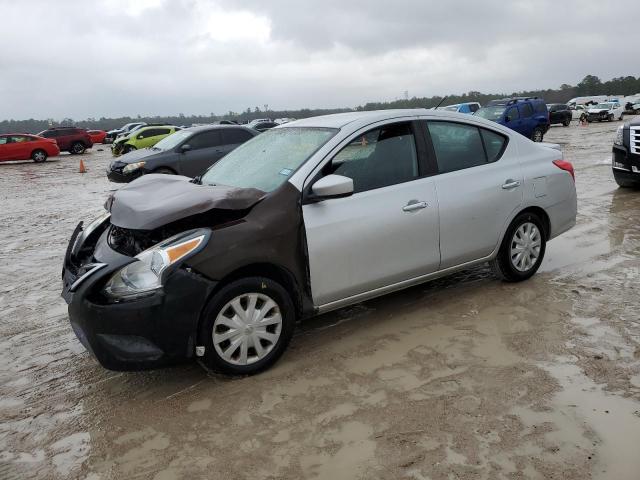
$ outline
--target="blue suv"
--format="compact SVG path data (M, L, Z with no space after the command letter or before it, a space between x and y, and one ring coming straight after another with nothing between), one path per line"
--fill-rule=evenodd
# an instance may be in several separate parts
M489 105L478 110L475 115L494 121L512 129L536 142L541 142L545 134L550 127L549 114L547 106L543 100L537 97L515 97L489 101Z

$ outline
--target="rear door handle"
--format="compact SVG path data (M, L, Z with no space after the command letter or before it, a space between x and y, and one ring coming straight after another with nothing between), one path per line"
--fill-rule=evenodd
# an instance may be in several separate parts
M428 207L428 203L424 201L411 200L401 209L405 212L410 212L422 209Z
M508 190L519 187L520 185L520 181L509 179L505 181L506 182L502 185L502 189Z

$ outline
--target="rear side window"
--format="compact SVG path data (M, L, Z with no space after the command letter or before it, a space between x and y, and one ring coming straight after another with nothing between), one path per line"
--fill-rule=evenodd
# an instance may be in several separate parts
M194 150L219 146L222 144L222 140L221 135L219 130L210 130L194 135L190 140L189 138L188 143L192 148Z
M427 122L428 129L435 152L439 173L446 173L482 165L493 162L499 159L503 152L507 141L505 137L497 133L470 125L448 122L432 122Z
M333 174L343 175L354 180L354 193L371 190L410 181L418 177L418 164L416 148L413 131L410 123L404 122L384 126L370 131L355 138L336 155L323 171L324 175Z
M523 103L525 104L520 104L519 107L521 117L526 118L530 117L533 113L533 109L531 105L528 103Z
M222 132L224 144L238 144L243 143L253 137L250 133L245 130L241 129L234 128L228 129L225 128Z
M486 153L488 163L497 161L502 155L507 143L506 137L492 131L480 128L480 130Z

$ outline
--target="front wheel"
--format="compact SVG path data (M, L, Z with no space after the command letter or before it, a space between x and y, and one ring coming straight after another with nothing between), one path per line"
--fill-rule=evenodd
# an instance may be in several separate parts
M211 299L205 309L199 332L199 344L204 347L204 353L199 359L202 366L209 371L233 375L250 375L265 370L275 363L284 352L292 336L296 317L294 305L288 292L278 283L270 279L261 277L249 277L235 281L224 287Z
M517 216L508 228L496 258L491 263L492 269L497 276L506 282L516 282L525 280L534 275L540 266L546 250L546 238L544 226L540 218L535 213L525 213Z
M571 122L571 119L565 119L563 123L564 128L565 127L569 127Z
M172 170L168 168L164 167L161 167L156 169L151 173L164 174L175 175L176 173Z
M40 150L35 150L31 155L32 160L37 163L41 163L46 161L47 159L47 153L43 150L38 149Z
M135 147L131 145L125 145L123 150L123 154L126 154L136 150L136 147Z
M607 120L608 122L612 122L614 120L614 116L615 115L612 114L608 115Z
M534 130L531 137L531 140L535 142L541 142L543 141L544 131L540 128L538 127L534 129Z

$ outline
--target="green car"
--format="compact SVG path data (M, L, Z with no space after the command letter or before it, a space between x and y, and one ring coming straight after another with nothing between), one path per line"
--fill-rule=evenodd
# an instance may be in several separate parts
M113 143L111 147L113 156L118 156L139 149L152 147L162 139L181 129L171 125L155 125L153 126L145 126L134 131L125 137L119 138Z

